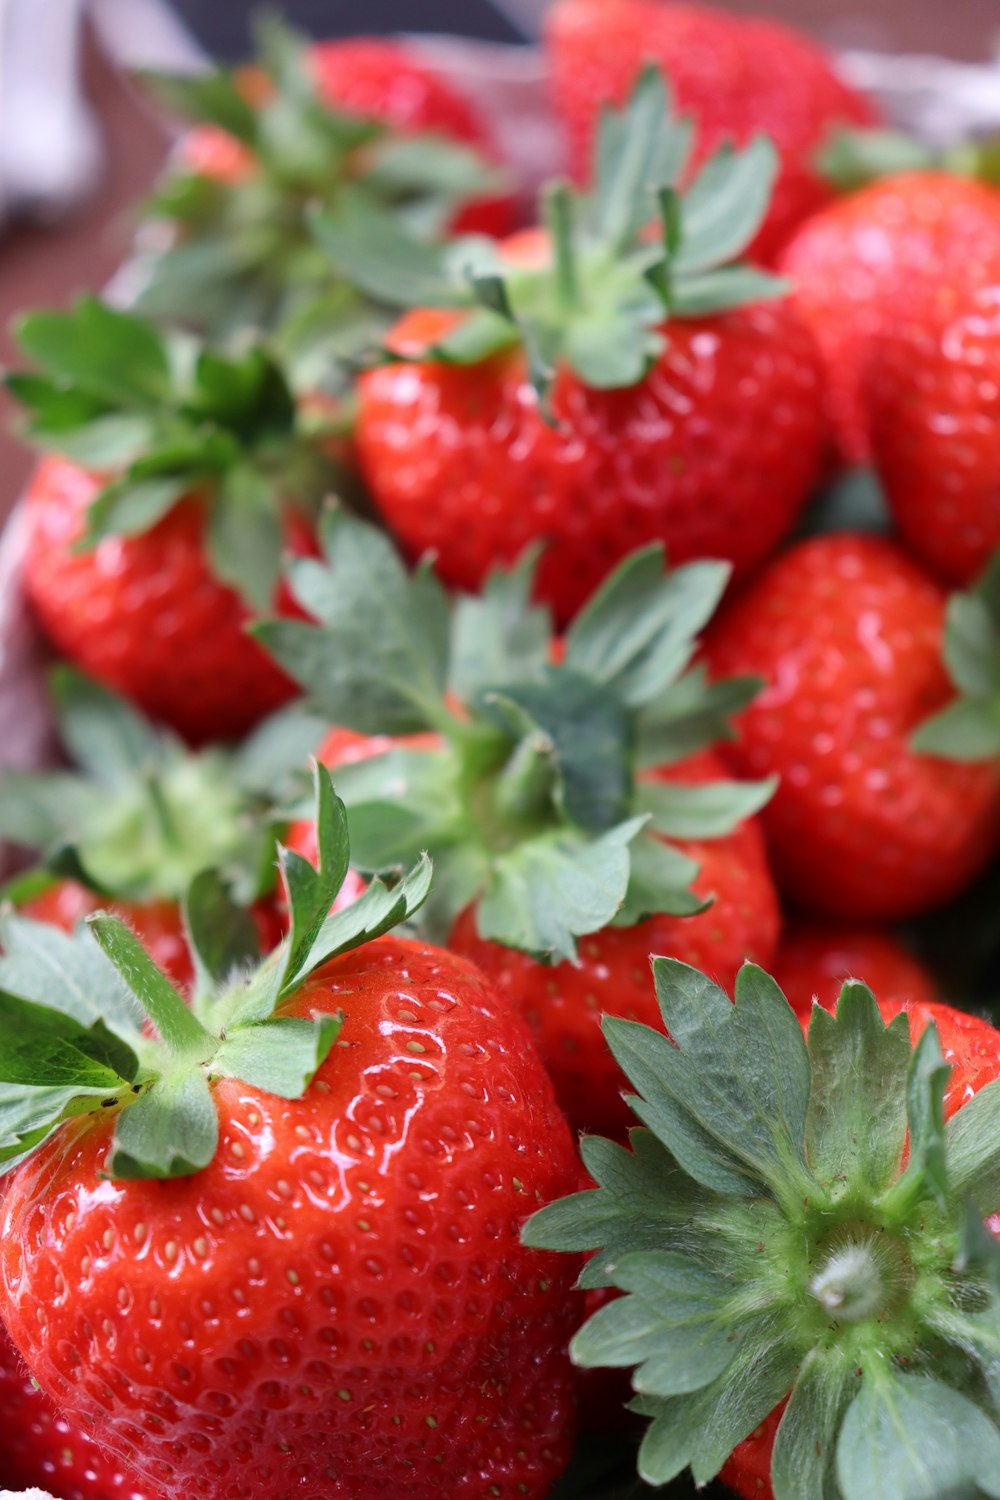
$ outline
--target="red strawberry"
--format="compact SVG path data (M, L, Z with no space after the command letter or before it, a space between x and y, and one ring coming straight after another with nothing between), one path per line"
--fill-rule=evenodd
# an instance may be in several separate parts
M776 23L733 16L697 5L664 3L660 0L561 0L550 9L547 36L556 108L568 133L575 172L585 176L601 105L622 103L643 65L651 60L662 67L675 93L679 108L696 122L698 158L707 156L725 141L746 142L756 131L768 134L779 150L782 165L767 219L753 246L757 256L770 260L799 223L829 200L833 192L814 165L816 149L837 125L872 123L877 115L871 104L837 77L828 56L804 35Z
M733 760L744 775L779 775L781 785L763 817L778 883L794 900L818 911L856 920L887 920L936 906L965 887L996 847L1000 833L1000 768L995 761L964 763L993 749L961 744L962 730L938 738L928 754L914 749L910 739L927 718L953 702L955 691L941 655L946 595L892 543L872 537L841 534L801 542L775 561L720 621L708 648L714 669L723 674L758 672L768 684L743 717Z
M122 700L63 667L51 675L54 714L65 753L76 769L36 773L8 770L0 779L0 835L34 854L42 863L6 890L23 914L71 932L85 916L109 904L130 924L157 963L182 988L194 978L180 907L192 883L204 870L219 869L238 904L250 909L261 950L267 953L281 938L281 924L275 898L274 847L289 797L297 793L306 758L319 739L320 724L303 714L288 712L271 718L243 743L192 751L167 730L151 724Z
M940 1002L940 994L931 974L890 933L866 928L845 928L802 924L784 934L772 972L793 1009L802 1017L809 1018L814 1001L833 1011L842 986L850 978L866 983L879 997L882 1006L899 1001L921 1006Z
M409 577L383 535L342 514L327 535L328 569L309 561L291 569L291 588L323 624L272 622L257 632L302 684L313 707L341 726L323 750L353 816L356 861L362 872L391 869L426 848L436 861L439 888L422 917L427 934L481 963L511 1007L527 1019L573 1126L621 1128L620 1073L599 1032L603 1011L651 1016L646 972L649 949L663 946L704 962L728 984L747 953L772 955L777 939L778 907L754 815L771 785L727 782L717 758L693 753L727 735L727 717L756 689L756 681L731 682L708 691L698 668L688 672L697 633L724 587L728 571L722 564L694 564L664 574L662 552L652 547L627 558L558 643L544 610L529 605L532 565L492 576L482 596L448 601L427 568Z
M658 1487L688 1469L699 1490L717 1476L746 1498L895 1495L899 1499L989 1492L1000 1442L1000 1413L985 1381L998 1326L995 1288L1000 1249L986 1229L998 1230L995 1082L1000 1078L1000 1031L942 1005L913 1005L907 1020L858 981L845 984L834 1015L817 1005L805 1026L768 975L747 964L737 979L734 1001L700 972L660 957L652 965L664 1032L613 1018L606 1020L607 1039L629 1076L637 1120L628 1151L600 1139L583 1139L584 1162L597 1187L545 1208L525 1226L525 1243L565 1251L592 1250L580 1284L619 1290L574 1337L570 1353L582 1368L632 1369L633 1408L651 1420L637 1457L641 1478Z
M657 915L628 927L609 926L581 941L577 961L550 968L531 955L479 937L474 908L467 909L459 918L449 938L449 947L473 960L527 1021L572 1127L622 1137L632 1118L620 1095L625 1079L603 1040L601 1025L606 1013L656 1026L659 1015L649 978L649 953L668 953L705 971L728 989L745 959L771 964L777 945L780 916L758 819L748 819L723 838L677 841L676 847L699 867L691 889L712 904L696 916ZM724 781L725 767L714 754L707 752L651 774L659 781L698 786Z
M26 1374L22 1361L0 1328L0 1483L6 1490L37 1487L66 1500L156 1500L155 1490L145 1481L130 1473L97 1441L70 1425Z
M291 687L245 632L256 609L282 603L275 592L282 544L309 549L312 514L336 473L321 445L304 435L284 376L259 348L231 360L204 350L186 372L174 366L168 343L152 325L84 298L70 314L35 313L23 319L18 336L45 373L7 377L10 389L31 411L30 435L65 456L44 459L30 483L24 506L24 575L29 598L52 641L75 663L193 741L238 737L290 696Z
M318 772L319 870L296 863L291 935L270 964L185 1007L120 923L94 918L94 934L165 1040L153 1049L125 1027L110 988L78 994L61 1023L59 1062L65 1089L92 1112L61 1125L62 1097L32 1135L50 1133L34 1153L22 1143L4 1200L0 1301L10 1334L43 1389L108 1450L169 1491L218 1500L272 1500L293 1487L302 1500L328 1500L332 1494L438 1496L444 1472L454 1496L543 1496L565 1463L572 1435L572 1387L564 1346L577 1314L572 1264L520 1248L517 1231L526 1211L578 1179L570 1137L528 1036L471 965L416 941L381 935L415 910L428 891L427 861L390 891L377 881L332 930L321 925L348 861L346 826L326 773ZM12 999L42 1077L54 1011ZM212 934L214 968L225 974L230 961ZM99 1005L105 1023L87 1028Z
M825 208L801 227L782 253L778 266L793 281L795 306L814 334L826 367L828 413L843 457L850 463L863 463L870 455L869 428L871 417L864 381L869 359L879 335L895 336L901 318L909 326L909 304L920 286L949 286L964 269L1000 255L1000 195L991 187L943 172L925 171L890 176ZM943 536L940 525L931 527L935 541L914 548L936 567ZM915 534L929 522L922 519L912 528Z
M996 396L1000 370L1000 247L983 235L977 258L951 263L947 279L921 286L904 296L871 354L866 391L874 462L895 519L908 547L934 572L951 582L968 583L982 571L1000 542L1000 492L996 477L1000 453L1000 405ZM983 264L991 251L993 264Z
M769 299L781 286L760 273L722 264L738 253L762 215L774 162L766 142L716 159L692 188L690 212L669 193L683 154L683 129L666 115L661 80L645 73L624 116L608 117L603 196L581 202L556 185L545 200L551 235L547 257L538 263L544 240L516 238L510 258L484 265L473 285L485 303L476 313L421 309L402 320L387 341L396 361L367 373L361 383L357 440L360 465L382 516L413 557L433 550L443 577L462 588L475 589L495 562L512 562L529 542L545 542L538 589L563 621L582 605L617 561L642 542L663 540L673 562L708 556L727 559L744 575L773 551L799 513L817 474L824 440L817 356L810 336L787 301ZM441 303L470 297L465 257L454 251L417 284ZM658 186L632 160L666 155L668 145L675 166L661 185L670 207L662 245L643 238ZM357 275L366 275L366 247L328 223L321 235L336 260ZM742 200L734 214L710 221L705 205L723 185ZM371 289L390 285L370 265ZM397 275L395 298L407 299Z

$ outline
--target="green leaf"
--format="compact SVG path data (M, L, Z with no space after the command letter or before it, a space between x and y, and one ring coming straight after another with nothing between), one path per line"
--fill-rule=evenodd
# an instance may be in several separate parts
M111 788L132 777L147 774L158 767L163 760L165 747L173 738L168 732L156 729L125 699L67 666L60 666L53 670L49 679L61 741L74 761L98 781Z
M679 961L661 957L653 960L654 979L664 1023L676 1046L660 1033L638 1024L608 1017L603 1028L615 1057L642 1098L628 1100L636 1113L696 1180L715 1190L751 1197L763 1191L800 1197L805 1179L805 1126L810 1087L809 1061L798 1020L773 980L754 965L745 964L736 979L736 1004L706 977Z
M222 581L230 585L258 612L271 608L280 573L283 536L274 483L249 465L236 465L223 476L208 514L207 549L212 572Z
M153 416L142 413L112 412L87 420L81 412L74 420L59 421L53 403L48 403L44 411L36 415L28 430L35 445L49 449L85 467L99 472L127 467L155 440L156 424Z
M931 1022L913 1049L907 1080L907 1116L910 1152L908 1166L895 1191L904 1197L908 1191L928 1192L943 1207L948 1203L949 1187L946 1165L943 1098L952 1067L944 1061L936 1026Z
M151 958L139 940L122 921L105 913L97 913L87 918L87 926L116 970L156 1027L167 1047L177 1055L206 1055L211 1049L211 1036L188 1008L181 996Z
M42 1144L63 1121L79 1115L101 1111L107 1092L104 1088L26 1088L18 1085L8 1086L0 1085L0 1176L10 1171Z
M694 893L692 886L699 872L698 864L659 837L645 830L632 843L629 881L625 899L614 920L616 926L631 926L655 915L690 916L704 910L711 904Z
M285 993L292 988L306 961L329 910L346 877L350 858L348 822L345 807L334 790L329 771L317 761L314 770L315 808L314 818L318 856L318 869L293 850L279 849L279 859L287 887L290 913L290 928L285 959L281 970L280 993Z
M323 923L308 955L296 978L300 979L321 965L382 935L414 915L426 899L430 888L432 869L431 860L425 855L408 874L392 886L388 886L379 878L373 879L364 892L350 907L330 914ZM292 987L286 984L286 993Z
M39 773L6 770L0 780L0 832L8 840L41 853L45 858L64 847L66 838L77 840L94 812L95 789L74 774L54 772Z
M448 662L448 607L446 594L426 566L409 576L389 540L373 528L335 510L324 520L323 537L328 563L306 560L293 564L288 577L299 604L320 623L314 626L295 621L269 621L257 626L254 632L278 662L305 688L313 704L333 722L367 733L411 733L441 721Z
M87 1028L102 1020L125 1037L137 1039L143 1011L88 930L82 929L70 935L50 925L8 912L0 918L0 988L41 1005L50 1005L57 996L60 1010Z
M855 129L837 127L826 139L815 156L816 169L840 192L852 192L882 178L904 172L928 170L940 165L937 155L923 143L901 131L869 128Z
M675 185L682 173L691 148L693 132L689 122L675 118L666 79L659 69L650 64L640 74L624 110L603 109L599 121L594 176L597 186L590 212L594 233L614 247L625 247L656 213L655 189Z
M191 492L191 473L157 475L143 480L127 476L107 484L95 497L86 514L86 528L75 550L89 550L105 537L140 535L150 530L169 513L179 499Z
M166 1179L192 1175L208 1166L214 1158L218 1142L218 1116L205 1074L198 1068L158 1078L127 1108L121 1111L117 1118L110 1163L111 1176L120 1180Z
M636 810L650 814L650 829L667 837L689 839L718 838L731 833L746 819L754 815L769 802L779 784L776 776L754 782L719 780L699 785L685 785L679 782L645 781L637 787Z
M611 688L632 708L654 701L689 665L699 631L708 623L724 591L732 569L725 563L704 562L665 571L664 549L658 544L633 551L613 572L566 631L566 664Z
M921 1376L895 1374L886 1363L876 1377L867 1369L858 1395L846 1413L837 1448L837 1476L845 1500L973 1500L976 1495L1000 1496L1000 1433L984 1412L956 1390L936 1380Z
M784 297L791 291L791 283L787 280L750 266L734 265L698 272L678 273L674 281L673 313L678 317L697 318L755 302Z
M453 273L447 248L430 244L404 232L396 216L355 194L343 193L338 208L309 214L308 227L339 273L378 302L394 307L450 307L461 301L460 284Z
M388 199L424 197L437 201L445 212L464 202L485 196L487 192L499 194L511 191L512 183L508 173L492 168L482 152L442 134L423 132L415 136L386 137L373 148L371 161L367 163L364 180L366 189ZM439 231L447 227L443 221L434 227Z
M637 764L639 768L654 767L674 763L699 750L733 737L730 718L751 702L763 685L761 679L748 677L728 679L709 684L703 667L699 666L689 671L657 699L642 708L637 725Z
M196 877L189 887L183 905L185 929L199 971L200 988L227 981L235 971L247 968L260 960L260 945L255 923L250 912L235 903L225 882L216 870L206 870Z
M244 100L230 74L221 70L190 75L144 70L139 72L138 77L171 111L190 121L217 125L247 145L253 146L256 138L256 117L250 105Z
M969 592L952 594L946 612L943 653L945 662L955 686L962 694L973 697L992 697L1000 692L1000 620L995 597L1000 579L1000 558L995 558L977 587Z
M683 198L680 243L671 268L675 275L721 266L748 248L765 219L779 167L778 153L770 139L760 136L741 149L725 144L703 165Z
M62 313L40 311L27 314L19 320L14 334L22 350L51 375L78 386L84 391L126 411L156 407L167 397L170 380L169 364L162 337L153 325L131 314L116 310L94 297L82 297L70 311Z
M844 1500L837 1485L835 1469L837 1441L846 1409L857 1390L857 1377L852 1365L836 1355L826 1358L821 1354L811 1354L804 1362L775 1437L771 1471L771 1482L775 1500Z
M923 722L912 736L910 742L911 748L919 753L961 762L972 762L996 758L1000 753L1000 703L986 698L961 699Z
M807 1152L811 1170L824 1185L842 1184L841 1196L866 1192L877 1194L898 1173L906 1132L906 1086L911 1057L909 1025L904 1014L885 1026L874 997L866 985L850 981L842 987L835 1017L818 1005L813 1008L807 1041L813 1077L807 1128Z
M461 700L469 701L487 687L502 688L509 682L536 675L548 661L553 628L548 609L530 602L538 558L538 549L532 548L510 569L493 569L478 595L458 594L452 616L448 686Z
M384 872L412 865L425 849L432 848L440 855L451 841L467 833L467 815L460 798L457 782L459 767L449 748L433 751L394 749L337 769L337 788L349 812L352 860L357 869L370 872Z
M28 1087L115 1092L125 1083L131 1083L138 1073L138 1060L133 1050L98 1019L88 1026L62 1011L0 991L0 1082Z
M237 783L250 792L271 800L276 790L283 797L302 775L311 755L319 747L328 730L326 721L295 704L264 719L234 751L231 760L232 774Z
M341 1028L341 1016L325 1015L313 1019L282 1016L272 1017L258 1023L237 1028L228 1033L213 1060L211 1069L213 1076L228 1076L285 1099L300 1099L332 1049Z
M629 873L629 845L642 826L642 820L633 818L595 839L569 828L556 829L525 841L494 858L490 882L477 907L477 925L480 936L552 961L576 958L576 937L602 928L610 922L624 899Z
M1000 1081L993 1081L977 1091L945 1125L945 1150L948 1184L951 1192L969 1194L984 1215L994 1212L1000 1200Z
M735 1286L723 1276L671 1251L627 1254L614 1270L615 1285L628 1294L601 1307L576 1334L569 1349L575 1364L586 1366L637 1367L632 1384L638 1392L662 1396L680 1395L706 1386L730 1365L738 1350L731 1309Z

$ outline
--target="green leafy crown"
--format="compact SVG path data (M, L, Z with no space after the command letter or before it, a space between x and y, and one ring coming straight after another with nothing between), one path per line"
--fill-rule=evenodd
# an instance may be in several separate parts
M385 311L348 276L335 272L308 232L307 211L370 205L420 241L440 237L461 205L507 185L504 177L475 150L432 132L403 135L379 121L334 109L317 91L305 41L272 16L257 24L258 65L268 96L252 106L240 91L239 76L225 70L193 76L146 73L144 78L171 110L195 123L218 126L241 143L252 159L251 170L234 181L219 180L181 167L172 171L148 206L153 219L173 225L172 242L143 255L145 283L138 300L142 310L223 339L248 326L274 331L281 347L311 372L314 349L344 354L366 342L387 324Z
M943 647L944 663L958 696L955 702L923 723L912 738L913 749L926 754L962 762L972 762L1000 757L1000 552L992 560L973 589L951 595L946 611Z
M542 216L551 241L550 264L538 270L506 264L503 249L487 239L463 238L445 246L419 245L373 207L320 211L313 216L314 233L341 272L390 306L464 306L470 313L424 357L467 364L520 344L525 349L535 387L544 396L562 362L594 389L636 385L666 347L668 319L698 316L785 292L785 282L735 260L751 242L764 219L777 169L777 155L771 142L760 136L743 149L722 148L702 166L683 195L676 189L687 167L693 136L691 122L674 116L666 83L655 66L643 71L624 110L605 109L597 136L594 191L582 195L560 181L543 190Z
M297 710L277 713L263 723L240 746L217 745L193 752L167 728L153 725L124 700L66 667L52 672L51 690L61 742L78 769L48 772L5 771L0 779L0 835L41 855L42 868L18 879L7 893L14 899L39 892L60 876L71 876L110 898L129 901L180 900L194 877L207 868L217 868L238 901L247 905L274 886L274 836L290 805L300 800L304 765L322 735L322 722Z
M108 535L132 536L149 530L183 497L198 493L208 506L207 546L214 572L260 609L270 604L282 550L282 515L287 508L311 519L325 495L341 488L342 477L324 450L320 421L310 430L274 357L257 345L228 357L185 337L170 337L141 317L115 309L93 297L84 297L68 312L35 311L21 318L16 328L17 341L40 371L7 375L6 387L28 410L27 434L36 444L110 477L89 506L81 548L92 547Z
M406 864L423 848L433 853L438 874L423 920L430 936L445 939L458 912L474 901L480 934L546 957L572 958L577 935L662 912L691 915L705 905L690 891L698 866L670 840L719 836L763 805L773 790L773 782L679 785L642 777L728 735L728 716L746 704L760 685L753 678L707 683L702 667L693 664L699 631L710 617L728 580L728 565L702 561L666 572L661 546L646 547L623 562L568 630L557 665L549 613L530 602L536 554L489 579L481 596L450 599L427 562L410 575L387 537L345 513L331 509L320 524L326 559L296 561L287 575L293 593L313 621L260 621L255 635L306 691L308 707L335 724L369 735L405 736L432 730L440 738L428 748L403 745L338 771L338 787L351 811L355 859L362 870L387 871Z
M604 1035L635 1090L628 1101L643 1126L631 1132L631 1150L596 1137L583 1140L584 1163L598 1186L543 1209L525 1226L526 1243L567 1251L593 1251L580 1280L587 1286L613 1286L626 1294L603 1307L576 1335L571 1353L578 1364L633 1367L634 1409L650 1418L638 1459L642 1476L663 1484L689 1466L698 1485L716 1475L733 1449L788 1397L774 1445L771 1480L776 1500L959 1500L1000 1493L1000 1251L981 1221L1000 1204L1000 1082L989 1082L945 1125L942 1102L949 1071L933 1024L912 1051L906 1014L885 1025L870 989L853 981L843 987L835 1016L815 1005L806 1041L799 1021L771 977L749 964L738 975L734 1002L702 974L670 958L654 958L652 967L666 1034L622 1019L607 1018Z
M209 1165L217 1149L218 1123L211 1081L229 1076L283 1098L300 1098L335 1043L340 1025L337 1015L318 1012L310 1018L284 1015L281 1007L319 966L389 930L417 910L429 889L430 865L426 857L392 889L376 879L352 906L330 913L349 866L347 817L325 769L316 769L317 869L292 851L279 850L290 903L290 935L268 958L259 963L254 926L245 910L234 905L217 874L203 871L188 890L185 914L197 965L197 990L190 1009L123 922L98 913L75 936L9 913L0 922L0 1169L9 1171L71 1117L113 1112L114 1128L106 1170L119 1179L187 1176ZM144 1019L154 1024L155 1038L142 1028Z

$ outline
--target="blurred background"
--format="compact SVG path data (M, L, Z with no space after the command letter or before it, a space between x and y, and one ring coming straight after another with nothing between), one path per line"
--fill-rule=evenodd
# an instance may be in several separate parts
M192 66L204 55L236 60L250 51L249 24L258 0L0 0L0 363L12 357L7 327L14 312L36 304L62 304L78 290L102 286L127 251L133 207L153 182L170 146L170 127L128 83L131 65ZM778 0L726 0L732 10L767 13L803 27L835 47L929 54L986 63L1000 47L1000 5L994 0ZM546 0L365 0L363 7L343 0L283 0L268 7L315 36L401 31L451 33L506 43L530 43L543 25ZM13 503L31 459L7 434L9 412L3 411L0 435L0 519Z

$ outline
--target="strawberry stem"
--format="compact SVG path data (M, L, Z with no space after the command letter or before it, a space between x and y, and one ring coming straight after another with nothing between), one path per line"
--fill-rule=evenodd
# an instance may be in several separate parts
M574 242L574 200L569 184L562 179L549 184L543 193L543 210L545 222L550 232L554 257L556 294L560 308L567 312L577 310L580 301Z

